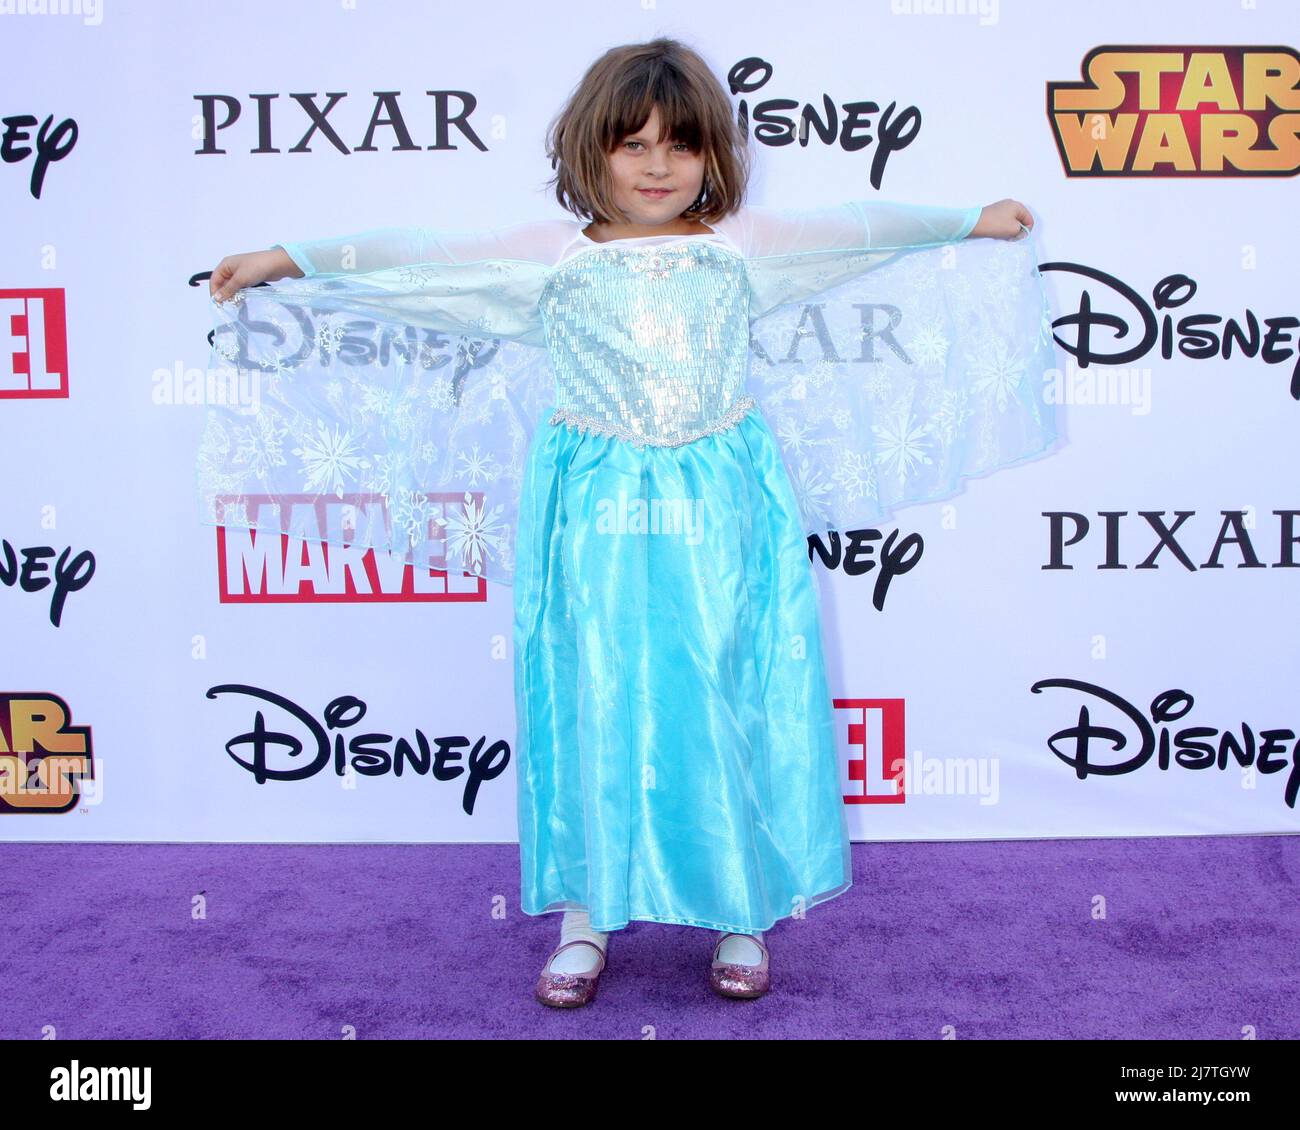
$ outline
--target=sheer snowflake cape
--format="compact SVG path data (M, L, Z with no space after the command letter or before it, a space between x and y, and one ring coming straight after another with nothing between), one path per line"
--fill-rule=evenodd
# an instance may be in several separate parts
M904 506L947 498L963 488L963 480L1037 456L1058 440L1057 411L1044 395L1044 379L1056 368L1050 313L1032 238L1010 241L980 238L945 247L877 253L805 253L780 263L751 263L753 290L749 388L777 436L807 532L859 529L886 520Z
M344 549L400 565L512 583L520 491L529 445L554 404L554 381L537 303L572 225L522 225L457 242L424 229L382 229L382 234L286 246L307 276L242 290L215 311L209 388L229 390L226 404L210 394L196 473L203 520L307 568ZM965 239L980 210L856 203L800 212L747 208L721 230L749 279L751 335L747 388L777 436L808 534L879 524L903 506L948 497L974 476L1033 457L1057 440L1055 409L1042 396L1043 376L1057 364L1034 240ZM337 272L329 269L337 247L362 251ZM545 235L521 254L516 232Z
M238 405L209 404L200 448L198 481L204 522L284 537L280 552L323 561L330 547L350 546L428 570L447 570L510 583L520 488L529 442L551 397L552 374L545 348L521 338L483 338L490 315L501 330L515 327L514 280L536 289L543 267L512 263L508 278L487 263L389 269L360 276L323 277L245 289L217 309L211 368L238 374L225 383L250 391Z

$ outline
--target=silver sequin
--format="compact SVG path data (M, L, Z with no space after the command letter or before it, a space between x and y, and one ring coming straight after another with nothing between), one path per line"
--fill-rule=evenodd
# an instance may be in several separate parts
M735 424L756 406L753 398L742 394L747 371L749 342L749 287L742 258L715 244L687 239L679 243L599 247L582 253L556 270L541 294L540 313L556 376L556 409L550 423L568 423L584 431L614 436L639 446L679 446Z

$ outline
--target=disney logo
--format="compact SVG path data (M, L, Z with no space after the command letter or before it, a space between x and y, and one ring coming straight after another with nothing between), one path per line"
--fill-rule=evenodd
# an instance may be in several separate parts
M1184 308L1197 293L1197 282L1183 274L1168 274L1152 288L1150 304L1132 287L1101 270L1069 262L1052 262L1039 265L1040 272L1056 271L1092 280L1105 288L1095 292L1084 283L1079 295L1077 313L1062 314L1053 321L1053 330L1073 327L1074 337L1072 344L1053 332L1054 340L1077 359L1083 369L1092 361L1121 365L1141 358L1158 345L1162 359L1170 359L1176 347L1183 356L1197 360L1232 357L1234 349L1251 358L1257 357L1271 366L1297 357L1297 347L1290 334L1300 325L1300 319L1289 314L1261 318L1247 307L1244 320L1213 313L1189 313L1177 318L1167 312ZM1292 367L1289 391L1293 399L1300 400L1300 361ZM1094 338L1102 330L1111 338L1095 345Z
M286 718L286 724L296 723L311 739L306 743L289 731L268 729L265 711L256 709L252 728L231 738L224 746L231 759L252 774L259 785L269 780L290 781L308 779L332 765L335 773L342 778L349 766L364 776L401 775L408 766L416 773L446 782L464 777L462 810L470 816L482 783L500 776L510 762L509 744L503 740L490 741L483 735L473 741L462 735L429 738L417 728L414 747L406 738L397 738L391 753L387 746L395 737L386 733L360 733L346 740L342 732L358 724L368 711L365 702L347 694L329 701L323 713L323 724L286 697L250 685L224 684L209 688L205 697L212 699L224 694L246 695L276 707ZM280 767L270 765L272 754L279 752L288 760ZM308 751L310 758L297 764L288 764Z
M1252 766L1261 774L1270 775L1290 768L1284 791L1284 803L1294 810L1300 785L1300 747L1295 729L1283 727L1255 731L1248 723L1241 723L1239 730L1209 726L1190 726L1173 730L1165 724L1183 719L1194 706L1194 697L1181 689L1166 690L1155 697L1145 713L1115 693L1083 681L1063 678L1039 680L1029 688L1035 695L1050 687L1079 691L1113 707L1122 725L1106 725L1095 723L1087 701L1080 705L1077 723L1051 734L1047 744L1055 756L1074 769L1080 781L1091 775L1118 776L1139 770L1155 756L1158 769L1168 771L1173 763L1184 769L1227 769L1230 762L1244 769ZM1108 760L1107 755L1128 749L1133 750L1127 756Z

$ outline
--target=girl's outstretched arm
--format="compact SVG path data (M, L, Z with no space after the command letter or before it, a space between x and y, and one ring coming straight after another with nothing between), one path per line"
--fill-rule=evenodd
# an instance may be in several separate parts
M490 229L466 231L447 231L426 227L385 227L343 236L275 244L288 254L304 276L329 273L361 273L421 263L462 263L488 259L520 259L549 262L558 239L567 233L564 225L551 221L531 221Z
M1015 201L1005 200L989 206L949 207L921 205L889 200L850 201L808 209L789 209L747 205L725 222L747 257L775 256L828 250L912 248L955 242L972 235L1007 238L1020 233L1018 217L1023 216L1027 228L1034 222L1027 208Z
M572 236L570 226L559 220L527 221L499 228L471 231L444 231L427 227L383 227L335 237L273 244L271 249L226 256L212 273L209 292L216 301L222 302L240 289L267 281L330 274L359 274L422 263L457 264L488 260L514 260L551 264Z

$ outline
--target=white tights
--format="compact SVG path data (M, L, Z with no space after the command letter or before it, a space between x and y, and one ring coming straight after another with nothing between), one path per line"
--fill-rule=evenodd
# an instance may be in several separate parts
M747 965L760 965L762 960L762 950L749 936L733 935L726 938L719 949L718 960L729 963ZM752 935L761 942L764 937L762 931ZM721 937L722 931L717 936Z
M581 939L596 944L603 953L606 949L608 934L591 929L588 910L566 910L563 915L560 944ZM595 950L586 945L567 948L552 961L549 968L552 972L576 974L593 971L599 960ZM719 960L735 964L759 965L763 952L750 937L733 935L723 942L718 955ZM753 936L762 942L764 933L758 932ZM721 937L722 932L717 932L717 937Z
M560 944L582 939L594 943L604 952L607 944L607 934L593 930L590 925L589 915L586 910L566 910L563 915ZM552 972L573 974L593 971L600 958L590 946L572 946L558 955L551 963L549 967Z

